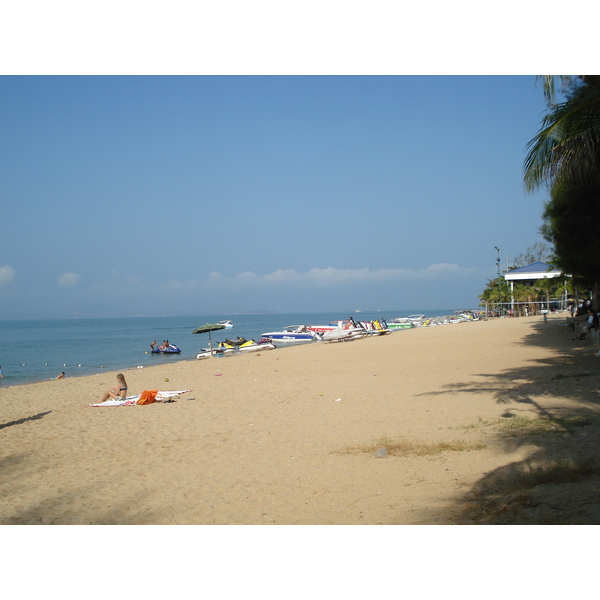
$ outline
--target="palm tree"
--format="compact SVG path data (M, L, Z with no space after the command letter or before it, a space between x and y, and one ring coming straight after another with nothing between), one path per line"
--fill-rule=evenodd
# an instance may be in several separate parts
M551 186L558 180L566 178L598 186L600 182L600 96L600 76L581 76L571 81L566 101L557 104L553 103L553 88L549 78L546 79L545 91L550 110L543 120L541 129L528 145L529 151L525 160L525 184L528 191L533 192L543 184Z
M488 313L488 304L496 304L500 302L500 286L499 281L501 279L497 278L493 280L488 280L487 286L483 293L479 295L479 297L481 304L486 306L486 314Z
M547 305L547 309L549 310L549 303L550 297L554 292L555 288L555 284L550 278L545 277L535 281L533 285L533 289L545 296Z
M546 205L540 232L555 248L558 267L574 276L579 276L593 288L594 309L600 308L600 277L598 267L600 263L600 241L592 230L600 215L600 75L587 75L571 79L565 102L553 104L553 90L547 77L545 91L549 104L549 111L543 121L542 130L529 142L529 151L526 158L524 179L527 190L531 192L546 183L551 191L551 199Z
M517 304L516 306L520 316L523 316L525 309L525 303L531 303L531 294L532 292L530 287L522 283L514 285L512 292L512 296Z
M561 296L561 308L564 309L566 308L566 302L569 296L575 296L575 301L577 298L576 289L576 285L572 277L565 277L559 280L558 286L555 291L555 294Z

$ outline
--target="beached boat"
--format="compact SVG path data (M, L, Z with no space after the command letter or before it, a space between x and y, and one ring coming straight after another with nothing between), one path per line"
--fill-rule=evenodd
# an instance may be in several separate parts
M222 342L220 342L217 347L212 349L202 348L200 352L195 356L198 360L211 357L212 356L228 356L235 353L235 347Z
M235 346L222 342L220 342L215 350L214 348L212 352L216 355L229 355L235 352Z
M426 320L426 316L423 314L412 314L414 315L410 315L406 318L416 327L422 326L425 324Z
M160 354L177 354L181 353L181 350L174 344L170 344L167 348L155 347L157 348L152 348L151 353Z
M325 325L309 325L305 328L309 331L317 333L324 333L339 328L343 329L348 330L354 327L353 323L348 320L341 320L337 321L333 321Z
M321 341L330 342L340 342L351 341L357 339L357 336L350 330L337 327L329 331L322 333L320 339Z
M309 330L306 326L302 325L287 326L281 331L263 333L262 337L272 342L284 342L288 343L293 342L300 342L311 341L316 337L314 332Z
M252 352L264 350L269 350L274 349L277 347L268 340L262 340L258 343L253 340L249 340L248 342L239 347L239 352Z
M355 327L354 328L358 333L362 333L360 329L364 330L364 334L369 335L383 335L391 333L385 320L381 319L381 320L354 322Z
M387 327L393 331L405 329L410 329L414 327L414 324L408 318L404 317L405 318L396 318L387 322Z

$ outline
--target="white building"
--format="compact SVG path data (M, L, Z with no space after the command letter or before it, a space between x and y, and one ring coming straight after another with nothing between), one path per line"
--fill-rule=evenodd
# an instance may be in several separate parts
M549 264L541 262L536 262L525 266L508 271L504 276L505 280L510 283L511 309L514 309L515 302L513 293L514 289L514 282L523 283L526 285L531 285L537 280L545 278L551 279L563 276L562 272Z

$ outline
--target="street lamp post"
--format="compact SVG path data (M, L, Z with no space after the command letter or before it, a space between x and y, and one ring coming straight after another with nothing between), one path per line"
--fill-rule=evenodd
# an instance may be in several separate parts
M495 246L495 250L497 251L497 257L496 261L498 277L499 292L500 300L500 317L503 313L503 304L502 283L500 277L501 276L500 263L500 252L499 248Z

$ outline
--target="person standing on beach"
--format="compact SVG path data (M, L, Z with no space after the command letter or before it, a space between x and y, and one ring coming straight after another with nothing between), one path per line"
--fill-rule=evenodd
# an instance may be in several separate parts
M127 396L127 391L128 387L125 378L123 374L119 373L117 376L118 385L114 386L109 390L106 391L101 401L99 402L103 402L111 398L115 400L125 399Z

